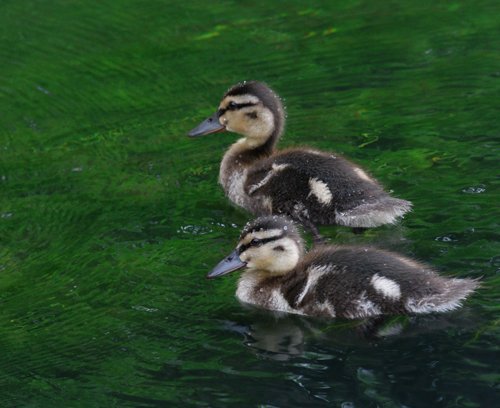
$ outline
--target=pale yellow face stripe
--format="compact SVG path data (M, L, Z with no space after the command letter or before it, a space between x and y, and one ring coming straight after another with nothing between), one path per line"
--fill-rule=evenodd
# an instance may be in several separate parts
M271 230L255 231L248 234L240 241L239 245L244 245L249 244L251 240L255 238L258 239L265 239L273 237L282 235L283 231L280 229L269 229Z
M245 104L249 103L258 104L260 101L256 96L247 94L246 95L242 95L228 96L223 99L220 104L220 108L223 109L227 108L227 105L232 101L237 104Z

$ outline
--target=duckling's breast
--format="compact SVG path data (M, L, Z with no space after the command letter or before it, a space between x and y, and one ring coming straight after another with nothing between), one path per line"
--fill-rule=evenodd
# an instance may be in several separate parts
M267 309L282 312L300 314L304 314L301 311L294 309L284 295L281 289L280 281L275 279L266 277L266 274L261 274L255 271L247 271L242 274L239 281L236 293L236 297L242 302L247 303Z
M262 196L250 197L245 191L245 186L248 175L248 169L242 166L235 166L229 167L223 162L220 171L219 178L219 182L222 186L228 198L235 204L255 214L263 215L272 213L272 201L270 197Z
M245 192L244 187L247 177L247 170L243 169L238 171L234 171L229 174L225 174L221 172L220 178L219 180L228 198L235 204L244 208L247 208L249 203L249 198Z

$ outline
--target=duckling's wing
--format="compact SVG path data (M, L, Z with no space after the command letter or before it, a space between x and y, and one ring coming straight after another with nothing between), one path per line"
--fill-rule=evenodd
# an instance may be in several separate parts
M335 311L336 317L359 318L369 317L383 314L418 314L450 311L460 307L462 303L479 285L478 280L468 279L448 278L440 275L427 265L391 252L368 247L350 246L327 246L313 250L306 254L299 268L303 271L304 281L289 294L284 295L294 299L293 307L307 314L313 314L321 308Z
M244 189L249 196L264 196L267 203L271 203L273 212L287 213L296 218L307 218L312 221L324 224L337 224L355 227L372 227L393 222L411 208L411 203L390 197L382 188L379 183L357 166L340 156L312 150L298 149L282 152L260 161L253 166L248 173Z
M328 205L335 197L336 202L341 201L341 195L348 187L352 187L349 177L349 171L346 160L341 157L311 150L299 149L281 152L258 162L252 167L248 173L245 189L249 195L269 193L278 195L286 195L285 191L279 190L287 190L291 192L293 197L306 198L314 193L318 194L318 200ZM332 179L335 179L337 184L333 186ZM298 191L289 187L300 187ZM311 189L311 185L315 185L316 189ZM323 184L323 188L318 187Z
M256 202L263 202L272 213L282 213L287 214L296 220L302 222L306 219L308 220L319 221L314 215L316 212L309 207L315 206L310 199L311 189L309 185L310 175L301 162L295 157L288 157L281 155L277 157L274 156L260 161L249 170L244 187L245 192L251 197L254 197ZM331 201L331 194L325 187L323 191L325 195L322 202ZM323 223L334 223L334 216L330 219L321 221Z

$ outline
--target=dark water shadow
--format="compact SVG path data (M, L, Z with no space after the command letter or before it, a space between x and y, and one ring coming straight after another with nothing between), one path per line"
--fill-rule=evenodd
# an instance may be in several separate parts
M338 319L322 319L265 310L248 305L243 305L247 313L241 321L225 320L221 321L223 329L237 334L243 338L243 344L251 349L260 356L273 360L285 361L297 357L301 357L308 353L308 344L320 345L324 348L354 347L363 349L375 346L379 343L387 344L409 338L416 338L421 335L442 332L455 329L472 331L488 320L476 311L466 308L447 314L436 314L420 316L383 316L371 318L354 320Z

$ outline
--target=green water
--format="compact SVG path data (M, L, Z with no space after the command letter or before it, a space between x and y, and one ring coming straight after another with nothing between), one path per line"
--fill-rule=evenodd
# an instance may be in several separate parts
M312 2L224 1L210 6L207 1L158 1L2 0L0 10L0 407L159 407L182 406L217 407L494 407L500 396L500 245L498 241L500 90L500 7L497 1L332 1ZM280 146L308 145L342 153L364 166L398 197L411 200L416 208L399 226L380 228L358 236L343 228L324 227L321 232L335 242L368 242L399 251L432 264L449 276L482 278L483 286L460 310L443 316L389 319L377 328L395 335L383 336L358 322L324 321L294 317L277 319L270 313L243 308L234 297L236 276L209 282L203 276L232 248L249 215L230 205L216 182L221 155L236 135L220 134L192 141L184 134L215 109L226 88L243 79L265 80L283 96L288 110L287 133Z

